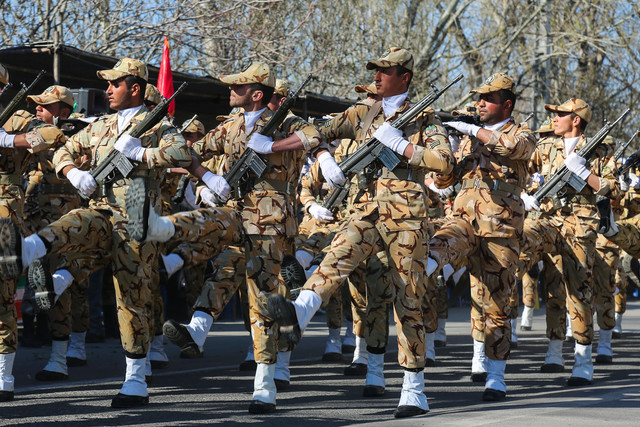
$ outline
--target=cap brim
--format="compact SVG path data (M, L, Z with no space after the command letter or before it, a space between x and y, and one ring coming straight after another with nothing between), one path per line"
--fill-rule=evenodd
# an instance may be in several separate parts
M563 108L563 107L559 105L545 104L544 108L548 111L553 112L564 112L569 113L574 112L569 108Z
M112 81L126 76L130 74L124 72L112 69L108 70L101 70L96 72L97 76L101 79L108 81Z
M242 75L243 74L237 73L239 74L223 75L219 75L218 77L220 80L222 82L229 85L236 84L250 84L255 82L249 82L247 81L247 77Z
M386 60L372 60L374 61L369 61L366 66L366 69L371 70L379 68L387 68L399 65L398 63L393 62Z
M498 90L493 90L491 86L487 85L484 85L480 87L475 89L470 90L469 94L470 93L473 93L484 94L496 91Z
M40 105L46 105L53 104L57 102L63 102L53 97L48 97L45 95L31 95L26 98L28 102L32 102L37 104Z

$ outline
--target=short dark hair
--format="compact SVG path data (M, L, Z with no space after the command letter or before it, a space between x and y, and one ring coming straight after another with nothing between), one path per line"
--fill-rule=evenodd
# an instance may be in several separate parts
M143 79L139 77L131 75L128 75L124 77L123 78L127 87L127 89L131 89L133 85L137 83L140 87L143 101L146 91L147 82Z
M503 104L508 100L512 101L511 113L515 107L516 100L516 96L512 91L504 89L500 89L502 90L497 91L497 94L500 99L501 103L502 104Z
M69 114L67 116L71 115L73 113L74 109L74 107L64 102L60 102L60 111L65 108L69 110Z
M270 102L275 90L275 88L264 85L260 83L251 83L250 86L252 91L261 91L263 94L262 102L262 106L267 106L269 102Z
M588 124L584 119L576 114L577 113L572 112L571 115L571 117L572 121L575 117L579 117L580 118L580 122L578 126L578 127L582 133L584 133Z
M409 73L409 77L408 84L409 86L412 80L413 72L410 70L402 66L398 65L394 66L394 67L396 71L396 75L400 76L401 75L407 73Z

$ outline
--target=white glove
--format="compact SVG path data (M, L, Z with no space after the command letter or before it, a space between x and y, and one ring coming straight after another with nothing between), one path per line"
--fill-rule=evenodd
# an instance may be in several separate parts
M73 168L68 172L66 176L73 186L75 187L88 197L95 191L97 187L97 183L93 177L89 172L81 170L77 168Z
M538 201L535 196L527 194L528 193L522 193L520 196L524 204L525 210L528 211L534 210L538 211L540 210L540 206Z
M313 255L303 250L297 250L295 254L295 256L297 260L305 270L308 269L311 264L314 258Z
M629 173L630 185L630 187L632 187L636 189L640 187L640 178L636 175L633 173Z
M226 180L222 176L214 174L211 172L206 172L202 178L202 181L206 184L209 189L219 196L218 199L223 202L227 200L230 195L232 190Z
M0 126L0 148L14 148L14 143L15 135L11 135L6 133L5 129Z
M271 137L265 136L261 134L256 132L251 137L248 143L247 147L252 149L256 152L260 154L269 154L273 153L272 147L274 143L273 139Z
M319 162L325 180L329 183L331 187L335 187L339 185L343 185L346 181L346 179L342 171L331 154L328 152L323 152L317 159Z
M442 189L437 188L433 182L427 187L434 192L440 196L444 198L447 198L452 195L454 191L454 187L453 185Z
M202 202L211 207L216 207L220 204L220 200L218 196L212 191L208 188L203 188L200 192L200 197Z
M538 186L540 186L544 184L544 175L538 172L536 172L531 175L531 182L534 183L538 184Z
M128 134L124 134L120 136L114 145L115 149L121 152L128 158L135 161L142 162L144 152L145 148L141 146L141 139L132 137Z
M308 209L310 215L317 220L326 221L330 221L335 219L332 212L324 207L316 203L312 203Z
M482 128L472 124L459 121L451 121L449 122L443 122L444 125L455 129L463 134L472 136L477 137L478 131Z
M456 135L450 135L452 134L448 135L449 143L450 141L451 151L454 153L458 151L460 143L460 138Z
M624 176L620 176L618 179L619 184L620 188L621 191L625 192L629 191L631 179L629 178L625 178Z
M565 160L565 166L573 173L578 176L585 181L586 181L591 173L585 166L586 162L586 159L577 155L574 151L573 153L569 154Z
M402 155L403 155L406 148L410 143L404 138L401 130L393 127L387 121L374 132L373 137L377 139L385 145L394 151Z

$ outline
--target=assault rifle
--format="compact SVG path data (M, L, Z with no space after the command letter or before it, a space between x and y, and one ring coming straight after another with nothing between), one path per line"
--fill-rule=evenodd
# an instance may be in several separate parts
M0 101L8 92L9 94L9 89L13 86L11 82L9 82L2 88L2 92L0 92Z
M634 152L621 167L621 168L616 171L616 176L626 176L630 169L640 164L640 149L639 151ZM614 160L616 161L620 159L632 141L640 134L640 130L637 130L627 142L623 144L618 148L614 154Z
M107 157L95 168L89 171L98 184L104 187L109 185L119 178L127 178L134 169L136 165L121 152L114 148ZM164 100L151 111L147 113L143 120L139 123L129 133L130 137L139 138L166 117L170 103L187 85L186 81L176 90L172 96ZM81 196L86 197L81 191Z
M456 121L471 124L478 126L482 126L479 116L475 113L476 107L469 107L468 110L471 114L467 114L463 113L454 115L452 112L440 111L435 112L436 116L443 122L449 122ZM450 135L454 135L460 137L465 136L460 132L454 128L444 125Z
M254 185L255 179L262 177L268 165L265 162L252 148L246 148L243 154L223 177L232 188L236 199L241 199L245 192L251 191ZM259 133L270 138L284 121L300 93L312 78L312 74L309 74L298 90L287 96L284 102L272 116L264 127Z
M561 169L557 172L537 190L534 196L539 203L549 197L555 197L564 195L564 189L567 184L574 188L578 193L587 185L585 181L571 172L564 164ZM596 150L603 142L606 137L610 132L631 110L627 109L612 123L606 121L604 126L591 138L587 142L578 152L577 155L586 159L586 166L588 167L590 158Z
M42 70L31 83L28 87L23 84L22 83L22 87L9 103L4 110L0 114L0 125L4 125L14 113L18 110L20 106L26 99L29 93L45 74L45 70Z
M336 186L325 198L323 206L330 210L343 203L349 192L352 177L357 174L363 174L366 168L372 167L378 170L379 166L371 166L377 162L391 171L401 162L398 156L389 148L373 137L344 160L338 165L347 179L346 185L340 186ZM463 78L461 74L457 76L441 90L431 84L432 91L391 123L391 126L397 129L402 129L410 122L432 104L447 90L454 84Z

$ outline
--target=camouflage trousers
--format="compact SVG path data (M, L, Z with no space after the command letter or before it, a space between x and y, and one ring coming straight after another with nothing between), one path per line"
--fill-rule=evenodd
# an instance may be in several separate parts
M538 291L538 278L533 278L528 272L523 275L522 280L522 301L524 306L532 308L536 306L536 302L539 300Z
M14 303L14 297L16 290L17 280L7 278L0 270L0 354L14 353L17 348L17 313ZM16 185L0 185L0 186L0 217L5 218L10 218L22 228L23 198L22 189Z
M50 253L63 253L71 255L77 271L93 272L113 262L114 284L118 309L118 317L123 348L129 357L138 358L146 356L150 340L151 298L150 285L157 256L157 244L153 242L139 243L130 239L124 228L125 221L107 211L90 208L73 210L37 233L46 242Z
M627 253L621 250L620 264L616 271L616 287L618 288L618 292L615 296L615 313L624 314L626 310L627 295L627 291L629 283L629 278L623 268L622 263L627 259L632 257Z
M536 219L525 219L523 243L519 266L521 272L526 271L535 263L544 257L549 257L545 262L545 268L555 268L557 280L551 280L545 284L547 295L546 315L547 327L547 338L554 340L561 340L565 339L566 323L566 312L568 308L573 335L577 342L584 345L590 344L593 338L593 268L595 261L595 226L591 220L584 220L574 215L543 217Z
M473 227L463 219L451 217L430 240L430 257L434 258L440 266L458 263L462 257L467 257L470 275L472 305L471 312L472 336L474 340L484 342L486 356L494 360L507 360L510 353L511 326L509 319L511 312L510 300L516 283L515 276L519 250L519 243L517 239L480 237L475 235Z
M425 277L427 242L426 222L419 220L421 226L412 230L388 231L383 221L379 221L377 212L367 215L356 212L348 219L332 241L330 249L321 264L306 283L304 288L315 292L322 298L324 305L353 271L371 256L381 251L385 251L389 261L389 275L394 287L394 315L398 336L398 362L405 369L424 369L426 351L424 329L421 306L426 287Z
M618 269L620 254L620 250L616 245L609 243L607 239L599 234L596 243L596 255L593 274L594 282L595 307L597 315L597 321L601 330L609 330L615 328L615 300L614 295L616 287L616 273Z
M620 231L615 235L607 239L610 241L618 245L620 249L626 252L634 258L640 258L640 215L636 215L636 216L622 220L616 221L616 224Z
M425 311L425 307L435 307L436 315L436 324L437 322L437 318L444 319L448 319L448 301L447 288L445 283L438 283L437 277L430 277L429 276L426 297L429 301L423 305L423 312ZM437 218L430 218L428 225L428 232L431 239L444 223L446 223L447 217L442 216ZM427 328L427 332L433 332L431 329L432 325L427 325L425 318L425 327ZM460 265L454 265L453 267L456 271L463 266ZM430 306L427 304L433 304Z

